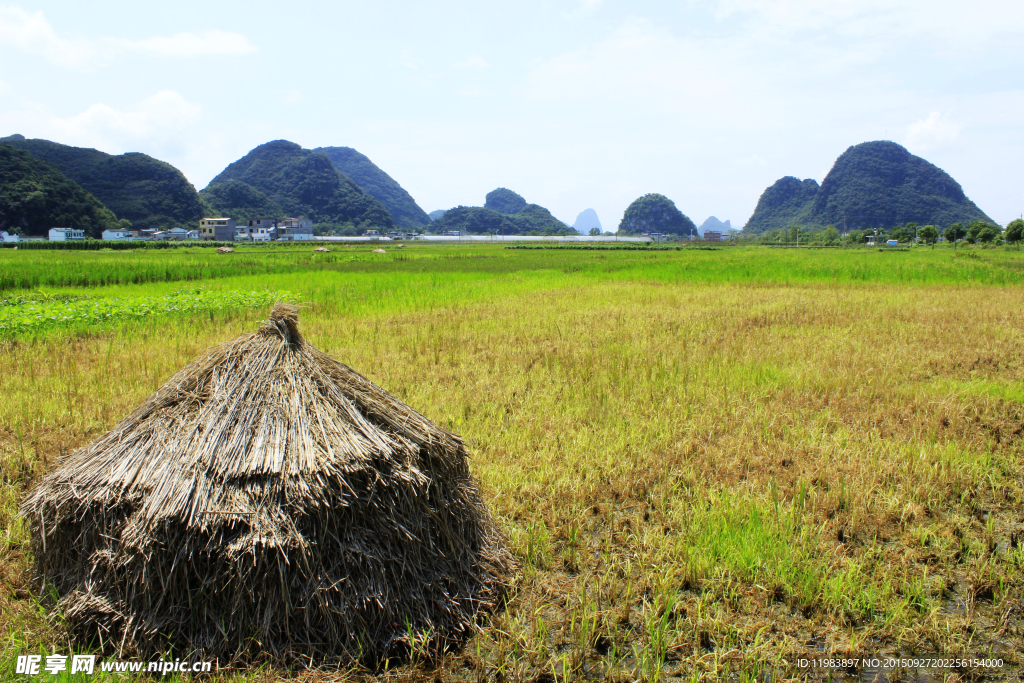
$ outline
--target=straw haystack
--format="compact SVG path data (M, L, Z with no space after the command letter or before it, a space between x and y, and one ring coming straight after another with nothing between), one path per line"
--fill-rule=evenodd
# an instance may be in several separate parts
M306 665L371 658L407 649L407 633L430 634L433 647L455 647L472 632L477 616L497 605L516 565L476 488L461 438L437 426L359 374L306 343L298 330L296 308L278 303L262 328L211 350L179 372L109 433L65 458L26 498L21 509L32 531L38 573L57 589L60 609L74 633L125 653L172 652L236 662L273 661Z
M328 252L331 250L322 246L318 246L312 251L320 253L324 252Z
M373 249L372 253L379 254L386 254L387 252L383 248Z
M229 253L234 253L235 250L232 247L222 246L217 248L216 253L224 254Z

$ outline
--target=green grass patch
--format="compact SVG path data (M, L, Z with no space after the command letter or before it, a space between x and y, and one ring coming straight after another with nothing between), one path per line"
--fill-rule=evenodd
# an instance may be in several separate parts
M267 306L277 300L288 298L289 293L282 291L214 291L199 288L181 290L162 296L111 298L75 298L68 296L33 298L22 297L0 300L0 338L28 336L52 330L83 330L118 322L179 314L193 315L197 313Z
M988 397L1024 406L1024 383L997 379L973 379L969 381L962 381L946 379L932 381L927 384L930 390L938 394L945 395L956 393L963 393L971 396Z
M464 272L500 277L515 273L552 271L600 282L619 279L667 282L743 282L781 285L818 283L931 285L936 284L976 284L1005 285L1024 284L1024 252L1012 250L914 249L895 260L869 249L781 250L764 247L706 248L578 248L508 249L500 245L444 245L408 243L400 250L391 246L385 255L371 253L376 244L332 245L329 253L313 253L308 245L239 246L234 254L218 254L212 249L190 248L118 251L28 251L0 250L0 293L43 287L92 287L218 279L237 276L259 276L325 272L365 272L403 274L434 273L446 279Z

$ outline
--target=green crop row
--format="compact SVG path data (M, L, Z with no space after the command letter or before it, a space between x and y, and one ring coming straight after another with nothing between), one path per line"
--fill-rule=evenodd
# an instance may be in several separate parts
M262 291L212 291L200 289L182 290L163 296L116 298L78 298L66 297L37 299L19 298L0 300L0 338L30 335L56 328L72 328L87 327L128 320L138 320L156 316L260 307L289 296L288 292Z

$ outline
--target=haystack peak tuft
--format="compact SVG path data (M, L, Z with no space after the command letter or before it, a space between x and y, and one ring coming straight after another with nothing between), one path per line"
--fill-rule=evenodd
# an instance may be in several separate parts
M302 344L304 340L298 328L298 306L284 302L277 302L271 310L267 324L264 329L272 330L278 333L290 344Z

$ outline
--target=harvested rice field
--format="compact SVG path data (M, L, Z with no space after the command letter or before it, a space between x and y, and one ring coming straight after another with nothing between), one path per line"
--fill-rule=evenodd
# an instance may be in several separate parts
M212 251L58 252L0 250L0 311L72 308L122 311L191 291L206 305L156 306L150 315L72 316L0 329L0 679L14 679L18 655L96 653L98 662L119 659L115 646L73 640L52 608L56 595L34 580L31 536L17 511L23 497L62 457L104 434L207 348L256 329L268 318L267 296L299 304L303 337L466 441L472 471L520 566L507 600L459 651L434 652L427 634L410 632L405 649L381 661L341 668L219 667L205 679L220 681L320 680L458 682L876 680L1024 681L1024 252L1006 249L806 250L740 247L717 250L535 250L410 244L380 256L370 246L338 247L320 255L287 247ZM99 671L91 676L62 672L60 680L122 680L133 674Z

